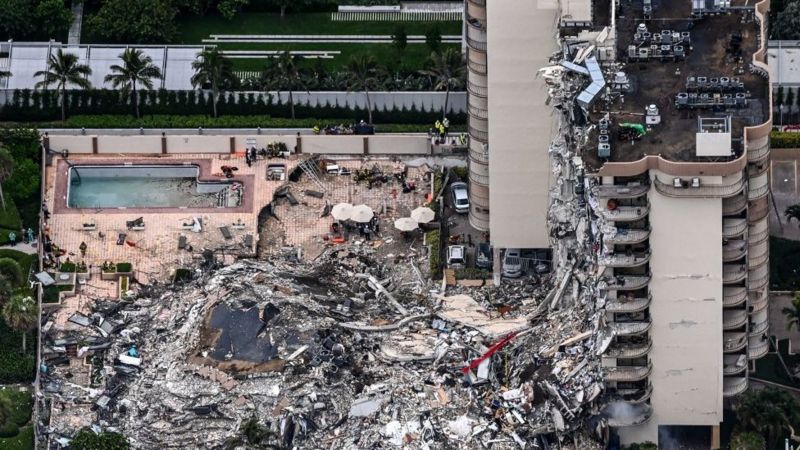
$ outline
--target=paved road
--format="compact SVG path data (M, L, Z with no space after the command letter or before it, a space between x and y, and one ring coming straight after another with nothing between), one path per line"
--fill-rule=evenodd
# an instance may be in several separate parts
M14 246L8 245L4 245L0 246L0 249L6 249L19 251L28 254L37 254L38 248L35 243L33 244L19 243Z

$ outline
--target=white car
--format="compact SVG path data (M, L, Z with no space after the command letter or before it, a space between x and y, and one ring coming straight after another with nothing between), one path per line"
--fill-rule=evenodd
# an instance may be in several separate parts
M451 184L450 188L451 190L454 208L457 213L468 213L470 205L469 200L468 193L467 184L463 182L456 182Z
M502 262L502 275L509 278L517 278L523 275L523 272L521 256L521 250L517 248L508 248L505 252Z
M466 267L466 250L465 246L461 245L452 245L448 247L447 254L447 267L453 269L460 269Z

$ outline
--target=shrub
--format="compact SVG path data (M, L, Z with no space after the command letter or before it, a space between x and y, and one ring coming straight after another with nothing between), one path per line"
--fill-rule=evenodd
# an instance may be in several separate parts
M67 272L69 273L76 272L77 267L75 263L71 262L66 262L62 263L59 269L60 272Z
M19 426L12 421L7 421L0 425L0 438L8 438L16 436L19 434Z
M0 259L0 273L14 285L22 285L25 281L21 266L18 262L10 258L5 257Z
M101 267L102 272L107 273L112 273L116 272L116 265L113 263L108 262L104 262L102 266Z
M455 176L461 181L466 183L468 179L468 175L469 171L467 167L454 167L451 169L451 173Z
M426 241L430 248L429 261L429 270L431 278L435 278L440 273L440 255L441 251L440 232L437 230L431 230L426 235Z
M35 372L35 345L29 345L27 354L22 354L22 333L15 331L8 327L4 321L0 319L0 340L3 344L0 348L0 383L26 383L34 380ZM28 337L35 336L35 333L30 333Z
M116 271L119 272L123 273L127 273L132 271L132 264L128 262L121 262L116 264Z
M800 148L800 132L781 132L773 131L770 135L772 148Z

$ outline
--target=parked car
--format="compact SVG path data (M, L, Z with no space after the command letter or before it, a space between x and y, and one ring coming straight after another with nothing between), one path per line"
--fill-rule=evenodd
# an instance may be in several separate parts
M491 269L493 261L493 250L492 246L488 243L483 242L478 244L476 251L475 262L475 266L479 268L486 269Z
M523 275L523 267L521 257L521 250L517 248L510 248L505 251L502 263L502 275L511 278L517 278Z
M452 245L448 247L447 254L447 267L454 269L460 269L466 267L466 247L462 245Z
M463 182L456 182L451 184L450 188L451 190L454 208L457 213L468 213L470 208L468 193L467 184Z

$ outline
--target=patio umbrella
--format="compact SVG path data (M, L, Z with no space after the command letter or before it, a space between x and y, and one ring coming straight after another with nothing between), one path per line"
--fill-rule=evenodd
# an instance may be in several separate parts
M353 205L346 203L339 203L334 205L331 211L332 217L336 220L349 220L352 214Z
M414 220L419 223L428 223L435 219L435 212L431 209L427 207L418 207L412 211L410 217Z
M353 207L350 218L352 221L360 223L366 223L370 221L374 216L373 210L369 207L365 205L358 205Z
M418 228L418 222L413 219L409 217L404 217L398 219L394 221L394 226L399 230L405 232L414 230Z

